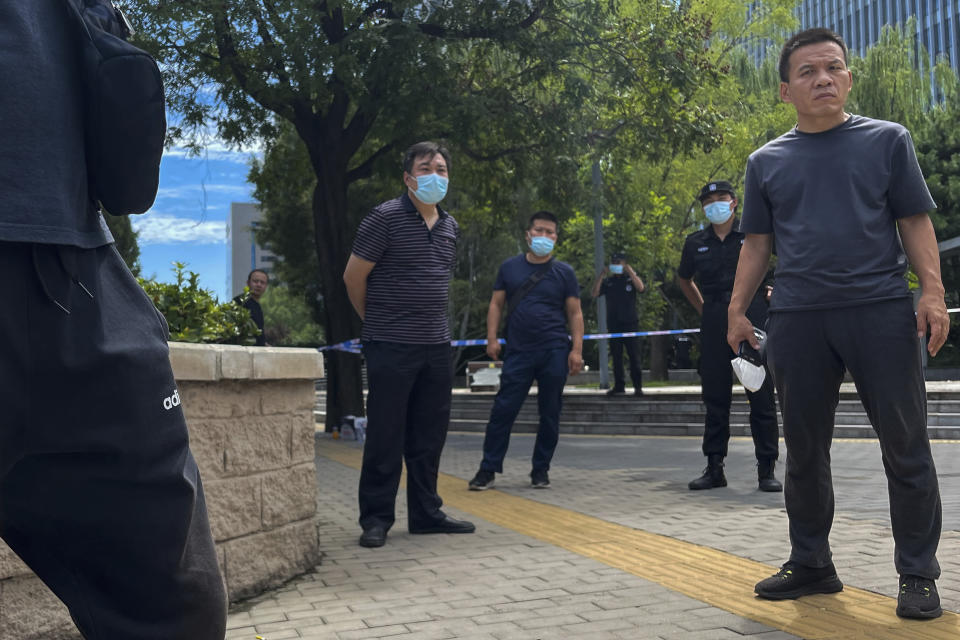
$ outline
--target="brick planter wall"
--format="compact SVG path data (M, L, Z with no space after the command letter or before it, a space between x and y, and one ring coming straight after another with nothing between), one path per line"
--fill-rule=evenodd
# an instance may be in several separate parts
M315 380L323 377L322 357L313 349L260 348L170 343L170 356L190 434L191 448L201 470L212 529L231 602L260 593L314 567L319 562L314 451L314 428ZM0 637L9 640L79 638L65 607L0 540Z

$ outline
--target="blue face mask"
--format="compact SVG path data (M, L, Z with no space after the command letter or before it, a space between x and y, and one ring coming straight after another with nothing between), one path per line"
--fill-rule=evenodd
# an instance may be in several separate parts
M442 200L446 195L448 183L448 178L447 178L434 173L430 174L417 176L417 189L413 193L417 200L425 204L431 205L436 204Z
M731 206L731 202L722 200L713 202L704 206L704 211L707 218L712 224L723 224L731 217L733 212Z
M555 244L551 238L543 236L533 236L530 242L530 247L533 253L539 257L543 257L548 255L553 251Z
M610 273L619 275L623 273L623 264L610 264L609 269Z

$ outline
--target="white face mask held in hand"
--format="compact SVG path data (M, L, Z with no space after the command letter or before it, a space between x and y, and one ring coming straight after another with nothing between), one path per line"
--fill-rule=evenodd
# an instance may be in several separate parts
M747 390L754 392L760 389L764 382L766 374L763 364L766 341L766 333L754 327L754 334L759 342L759 349L754 349L747 340L740 343L737 358L731 360L731 366L739 381Z

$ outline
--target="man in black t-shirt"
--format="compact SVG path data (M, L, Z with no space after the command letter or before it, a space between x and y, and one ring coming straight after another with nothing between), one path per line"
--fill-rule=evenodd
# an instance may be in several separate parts
M0 268L6 283L0 322L0 536L66 606L82 636L89 639L220 640L225 636L227 601L207 513L199 469L189 447L188 428L171 364L166 323L117 253L88 181L84 112L88 104L77 46L80 25L65 2L0 1L0 156ZM37 627L25 628L15 609L17 588L3 594L3 637L56 637L66 631L56 621L36 619ZM105 29L122 30L111 2L70 2L100 14ZM47 598L28 580L24 579L23 603Z
M710 225L687 236L677 272L679 286L690 303L701 315L699 375L701 379L702 396L706 411L702 450L707 459L707 466L702 475L689 483L689 490L700 490L726 486L723 461L727 453L733 376L730 361L736 356L726 342L727 309L744 235L739 230L736 215L737 199L732 185L726 181L713 181L704 186L698 196ZM750 423L758 466L758 484L761 491L776 492L783 490L774 473L779 437L772 380L768 374L761 388L754 392L746 390L750 408ZM748 314L755 327L763 327L767 312L767 302L758 295L751 303Z
M792 552L780 571L754 586L759 597L778 600L843 590L828 546L834 507L830 450L839 391L845 370L850 373L879 441L888 486L896 572L900 573L897 615L910 618L936 618L942 613L935 581L941 573L936 555L941 529L941 500L926 428L925 387L918 336L929 336L928 353L934 357L945 341L949 327L936 238L928 212L935 207L919 167L910 134L902 125L849 114L843 109L852 84L845 43L835 32L820 28L803 31L787 40L780 55L780 97L796 107L797 126L753 153L747 163L742 228L746 233L728 313L728 343L733 349L745 340L757 347L750 321L744 314L764 274L775 240L778 262L767 330L767 361L780 399L788 460L784 495ZM904 276L909 261L922 289L915 308Z
M261 269L255 269L250 272L247 281L247 286L250 294L245 296L242 294L234 298L234 302L240 304L249 310L251 317L256 325L260 330L260 334L258 335L254 346L266 346L264 330L264 316L262 308L259 301L266 290L268 285L268 276L266 272Z
M624 252L616 252L611 255L611 264L598 275L592 289L592 297L606 296L607 330L611 333L629 333L638 331L637 294L644 291L645 285L627 261ZM608 396L624 394L625 386L622 355L625 348L628 358L635 396L642 396L642 369L641 354L636 337L610 338L610 343L614 377L614 387L607 392Z

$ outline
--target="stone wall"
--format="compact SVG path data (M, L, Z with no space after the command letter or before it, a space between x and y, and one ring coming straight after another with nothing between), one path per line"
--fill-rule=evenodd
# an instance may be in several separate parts
M171 343L170 350L180 398L190 431L191 447L201 471L213 534L231 602L262 592L314 567L319 561L316 499L317 485L314 461L314 431L315 379L323 377L322 358L314 349L259 348ZM0 637L9 640L79 638L63 605L0 540Z

